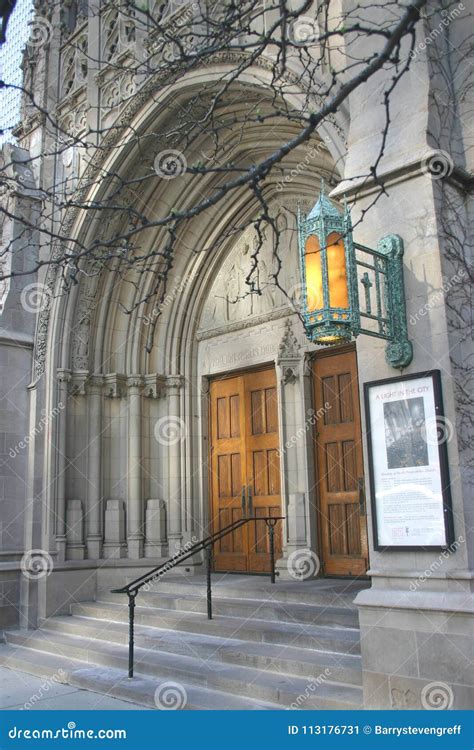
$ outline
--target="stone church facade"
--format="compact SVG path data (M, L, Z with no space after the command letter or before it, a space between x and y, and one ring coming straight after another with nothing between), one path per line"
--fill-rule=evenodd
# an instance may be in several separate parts
M100 157L76 145L54 157L54 137L46 117L25 102L16 145L3 147L12 188L1 196L17 218L3 221L1 244L14 249L7 261L19 273L41 248L43 264L35 277L17 275L1 289L0 348L2 367L2 550L0 562L2 628L36 628L44 618L68 613L71 603L94 601L98 591L122 585L208 533L215 507L213 450L217 450L213 414L234 391L246 395L254 376L269 400L266 431L275 434L266 495L276 498L271 506L285 518L278 539L277 580L292 582L287 560L296 552L314 552L320 577L366 577L370 584L357 595L365 707L416 708L423 686L439 681L453 692L454 707L468 708L473 698L473 512L459 365L472 354L446 300L457 294L462 275L445 254L443 186L468 217L472 166L467 117L459 116L451 129L438 121L426 44L397 88L379 179L386 191L374 202L378 184L366 178L363 187L350 177L365 174L377 156L385 113L375 102L381 87L380 75L355 92L337 114L328 119L314 141L309 171L297 168L308 152L296 148L267 199L278 220L284 259L280 282L287 295L271 285L273 236L265 236L257 270L262 295L245 295L245 282L256 237L252 227L217 244L231 226L246 222L258 210L245 193L224 200L211 221L199 217L187 222L159 310L153 300L125 315L149 290L111 272L84 273L66 296L58 293L60 279L45 253L38 218L43 188L60 183L69 195L94 183L94 200L102 199L97 170L115 171L129 181L151 166L161 144L143 155L125 137L114 142L111 130ZM447 554L431 551L386 551L374 549L363 384L400 375L385 361L385 341L362 335L349 347L321 347L309 342L292 302L301 291L295 218L298 204L306 214L318 199L321 176L327 179L333 202L350 201L354 224L370 205L366 219L354 229L356 241L373 248L382 236L397 234L404 240L404 283L413 360L403 375L440 370L446 424L453 428L447 443L455 545ZM44 51L25 67L25 83L32 83L40 108L54 112L65 131L80 139L91 129L106 133L114 123L130 123L135 133L164 130L178 100L185 103L204 84L219 80L234 62L222 59L155 94L126 75L118 82L113 72L113 35L100 34L80 2L67 29L57 16L49 19L54 31ZM354 469L363 485L348 487L346 502L358 505L360 491L366 495L366 514L357 515L356 526L345 526L340 559L332 563L324 537L328 521L320 506L327 470L317 449L325 398L317 385L332 374L351 377L350 399L360 467ZM61 218L61 233L87 243L121 234L120 217L97 224L85 210L71 206ZM157 182L145 197L147 205L192 205L193 193L183 195L181 179ZM271 145L251 129L235 136L234 158L264 157ZM45 551L52 560L51 572L38 580L23 573L25 553ZM441 182L425 168L431 154L440 151L451 155L452 167ZM249 78L249 97L268 86L269 70L261 63ZM227 556L220 570L258 572L245 555ZM135 56L143 42L131 33L118 36L122 65L132 45ZM209 148L205 136L185 154L190 164ZM280 123L273 133L277 143L291 137L292 124ZM450 27L452 48L463 33L461 20L454 18ZM140 238L152 244L161 240L159 227ZM239 474L228 493L239 498L243 475ZM41 305L31 299L32 284L42 289ZM189 574L200 574L202 559L194 559ZM47 2L40 13L48 17Z

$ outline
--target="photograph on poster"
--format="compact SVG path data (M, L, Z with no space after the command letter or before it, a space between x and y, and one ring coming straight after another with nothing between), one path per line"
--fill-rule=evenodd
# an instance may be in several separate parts
M403 399L383 404L387 458L388 469L392 469L415 466L428 465L428 457L425 414L423 400L420 396L408 399Z
M452 521L447 476L447 459L446 444L438 440L438 427L443 417L439 371L364 384L365 402L369 442L369 472L371 491L374 540L377 549L406 549L445 548L450 542Z

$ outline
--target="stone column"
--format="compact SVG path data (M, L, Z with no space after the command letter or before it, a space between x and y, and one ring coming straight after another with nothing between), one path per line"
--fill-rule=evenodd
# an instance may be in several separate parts
M101 558L103 537L102 520L103 511L102 504L102 475L101 471L102 465L101 461L102 431L102 399L103 377L99 375L92 375L88 381L88 481L86 527L87 557L92 560Z
M83 537L83 528L84 520L82 503L80 499L71 499L67 501L66 515L67 521L67 550L66 552L68 560L84 560L85 547Z
M185 438L185 426L181 416L181 389L184 381L180 375L167 378L168 406L168 416L163 420L162 428L157 436L160 442L167 446L168 454L168 468L169 484L168 511L167 515L168 523L168 537L170 554L174 553L176 549L180 547L182 542L182 520L181 515L182 493L181 445Z
M68 384L71 379L71 374L69 370L63 369L58 369L57 373L58 385L58 396L57 405L58 413L56 423L56 532L56 542L58 553L58 559L62 561L66 560L66 545L67 541L66 528L66 469L67 465L66 446Z
M127 515L127 530L128 556L132 559L139 559L143 557L144 545L144 522L142 490L141 447L141 432L142 428L141 417L141 394L142 380L140 376L134 375L127 378L128 394L128 492Z
M304 361L297 341L293 331L291 320L287 318L284 334L276 361L279 401L280 447L280 461L282 496L282 513L286 518L286 536L283 541L283 556L277 563L280 579L294 579L297 575L292 575L288 568L288 558L298 550L308 550L310 544L309 540L308 485L307 480L308 472L306 448L308 430L313 428L305 417ZM313 574L318 572L308 552L308 561L298 557L298 566L313 567Z

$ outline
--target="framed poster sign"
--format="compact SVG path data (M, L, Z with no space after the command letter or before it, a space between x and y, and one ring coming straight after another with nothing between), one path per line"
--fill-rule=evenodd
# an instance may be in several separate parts
M369 470L374 538L375 550L437 550L447 548L453 542L453 526L446 442L449 424L444 420L439 369L428 372L366 383L364 390L369 452Z

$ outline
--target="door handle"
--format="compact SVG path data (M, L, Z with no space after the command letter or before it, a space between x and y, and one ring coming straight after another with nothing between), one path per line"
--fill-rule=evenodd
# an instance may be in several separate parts
M248 495L248 507L247 505L248 511L248 516L251 517L253 516L253 503L252 490L250 485L249 484L247 489Z
M246 516L246 489L244 485L242 487L241 497L242 517L245 518Z
M366 516L366 507L365 490L364 479L359 477L358 481L359 503L359 511L361 516Z

